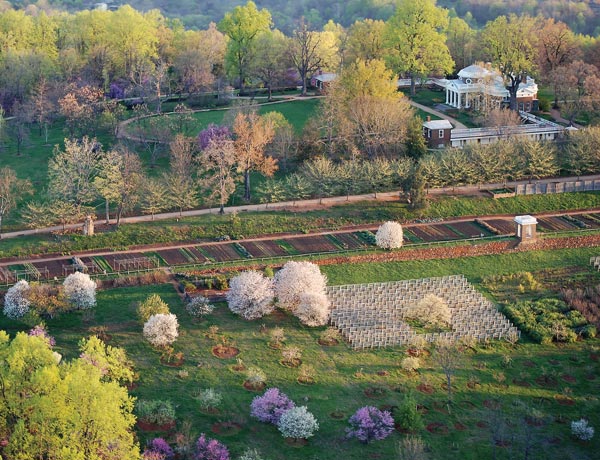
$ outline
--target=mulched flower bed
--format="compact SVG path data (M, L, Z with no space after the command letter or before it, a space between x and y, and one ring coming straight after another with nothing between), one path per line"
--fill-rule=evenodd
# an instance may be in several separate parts
M257 392L263 391L266 387L266 383L264 381L260 384L256 385L251 383L247 381L246 380L243 384L244 388L250 391Z
M390 373L388 371L384 370L379 370L381 371L377 371L377 375L380 376L381 376L385 377L390 375Z
M431 385L422 383L417 386L417 390L425 394L433 394L435 391L434 387Z
M143 422L142 420L137 420L136 424L139 429L143 431L161 431L166 432L170 431L175 428L176 424L176 420L169 423L161 425L150 423Z
M160 363L165 366L170 367L181 367L184 363L185 359L183 357L179 359L175 358L169 361L168 360L161 357L160 359Z
M334 339L326 341L319 339L317 341L319 345L324 346L334 346L339 344L339 341L336 339Z
M238 423L230 421L226 421L222 422L214 423L211 427L211 431L217 435L226 436L232 436L238 434L244 427Z
M283 360L281 360L279 361L282 366L289 368L295 368L299 367L302 363L302 360L297 358L294 359L289 361Z
M568 383L576 383L577 381L576 377L570 374L564 374L561 376L562 380L563 380Z
M330 417L336 420L340 420L346 418L346 414L344 412L340 411L334 411L329 414Z
M431 423L426 426L426 430L433 434L443 435L448 434L448 428L444 423L438 422L435 422Z
M556 387L558 383L557 379L553 376L547 375L543 375L536 378L535 381L537 384L543 387L548 388Z
M218 345L213 347L212 347L211 351L214 356L221 359L228 359L236 356L241 352L238 348L227 346L228 347Z
M374 399L385 397L387 395L387 391L385 388L377 387L368 387L363 392L366 397Z
M315 379L311 377L306 378L302 378L298 377L297 379L297 383L308 386L312 385L315 383Z

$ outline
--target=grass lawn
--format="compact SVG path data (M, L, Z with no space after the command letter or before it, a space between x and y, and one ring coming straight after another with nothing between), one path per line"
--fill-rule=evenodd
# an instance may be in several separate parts
M72 313L47 322L50 333L57 338L56 350L69 359L77 357L76 343L95 325L106 325L112 338L109 344L125 348L140 376L139 385L131 394L140 399L169 399L175 404L179 430L184 421L189 421L195 435L205 432L225 443L235 458L248 446L258 447L268 459L330 459L333 451L336 458L354 459L377 458L394 458L397 442L405 436L394 432L388 439L367 445L343 438L348 417L358 408L365 405L392 407L400 405L407 394L411 394L423 408L423 421L433 432L423 429L417 432L431 449L431 458L476 460L492 457L494 449L498 459L506 459L524 449L523 432L532 433L539 458L595 458L597 442L583 443L571 440L569 422L585 416L595 428L599 426L597 390L598 363L590 356L599 342L595 340L560 346L531 344L527 341L514 347L502 342L465 350L453 381L454 400L449 414L446 405L447 392L442 387L444 376L431 357L424 357L419 374L410 375L400 369L399 364L405 354L402 348L371 351L353 351L344 344L328 347L317 345L317 339L322 328L305 328L289 315L274 314L257 321L247 322L231 314L223 304L204 322L196 322L187 315L172 285L104 290L98 293L98 305L93 314ZM440 261L324 267L332 284L412 278L464 272L478 287L482 274L576 265L597 281L597 274L587 268L588 249L564 251ZM299 405L306 405L319 420L320 429L304 448L289 447L274 426L259 423L249 417L249 405L255 394L243 388L244 374L233 370L236 359L219 359L210 354L214 341L205 335L212 324L234 341L245 366L259 366L267 375L268 386L278 386ZM160 294L180 320L180 335L174 349L185 353L185 363L180 369L160 365L159 354L144 343L133 303L142 300L151 293ZM297 370L281 366L281 353L266 346L269 338L261 328L284 327L287 345L299 346L303 351L302 361L316 369L316 384L309 386L296 383ZM203 414L194 398L198 390L212 387L223 394L223 404L218 414ZM241 425L241 432L228 436L210 433L214 423L232 421ZM27 327L0 317L0 327L12 334ZM139 433L141 441L160 435L173 442L174 433ZM426 395L416 388L422 384L430 384L434 393ZM364 393L369 389L380 389L381 396L372 399ZM535 425L527 424L524 416L537 416ZM492 435L496 437L502 448L489 442ZM343 418L339 420L330 415L341 411ZM189 373L184 379L178 375L182 369Z

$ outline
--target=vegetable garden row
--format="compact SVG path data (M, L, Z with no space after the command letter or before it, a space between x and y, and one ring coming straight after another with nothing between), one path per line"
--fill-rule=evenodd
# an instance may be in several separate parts
M149 269L159 266L174 266L219 263L248 259L261 259L321 253L330 253L375 248L374 228L351 232L335 232L327 234L304 235L290 236L266 240L213 242L183 247L146 251L121 253L117 252L108 255L82 256L79 260L89 267L90 273L108 273L134 271L142 269ZM432 243L511 234L515 232L512 219L496 217L447 223L409 224L404 226L404 234L405 244ZM17 278L25 278L29 279L63 277L73 270L74 257L64 257L53 260L27 264L29 268L25 270L23 263L0 266L0 283L11 283ZM600 228L600 212L574 215L548 216L538 218L538 227L541 232L558 232Z

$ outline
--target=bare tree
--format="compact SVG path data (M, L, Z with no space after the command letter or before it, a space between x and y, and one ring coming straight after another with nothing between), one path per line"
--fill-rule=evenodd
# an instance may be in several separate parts
M461 361L461 356L454 342L448 339L439 338L435 343L435 351L433 355L433 360L441 369L445 375L448 395L447 406L448 404L448 411L452 402L452 378Z
M0 169L0 239L2 236L2 225L4 216L6 215L16 207L17 203L23 199L24 195L32 193L32 186L30 181L21 179L18 178L14 170L8 167L4 167Z
M322 60L319 53L320 41L321 37L318 32L309 30L309 25L302 16L297 27L293 32L290 44L289 51L290 57L300 75L302 82L302 95L305 96L307 92L307 81L308 75L318 70L322 64Z
M205 190L209 191L209 201L218 197L220 208L220 213L224 214L224 206L231 195L235 190L235 182L237 177L236 170L236 159L234 143L231 139L219 138L210 141L209 145L201 151L198 158L199 164L199 176L201 187Z

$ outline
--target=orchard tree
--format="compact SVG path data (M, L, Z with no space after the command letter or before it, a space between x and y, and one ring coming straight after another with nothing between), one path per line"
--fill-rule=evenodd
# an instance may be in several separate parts
M298 439L306 439L313 436L316 431L318 431L319 427L317 420L311 412L309 412L306 406L298 406L285 411L281 416L278 423L278 428L284 437Z
M143 327L143 337L153 346L159 348L171 345L178 338L178 323L176 315L172 314L163 314L159 313L151 316L150 317Z
M248 270L241 273L231 279L229 284L230 288L226 295L227 302L230 310L248 320L252 320L257 319L272 312L274 308L273 299L274 301L273 281L265 276L260 272L252 270Z
M385 34L385 46L388 51L387 59L388 65L398 73L407 75L411 80L411 95L415 95L416 91L415 84L416 78L420 76L427 76L433 73L442 74L450 73L455 66L447 46L444 32L448 25L448 11L442 8L437 7L435 0L400 0L393 16L387 22Z
M325 291L327 282L327 277L322 273L317 265L310 262L302 261L303 262L290 261L285 264L282 269L277 272L274 278L275 290L275 294L279 303L282 307L295 313L302 301L302 295L306 293L320 294L325 295Z
M88 274L76 272L70 275L63 281L63 289L66 300L74 307L78 309L89 309L96 306L96 282L92 280Z
M258 10L254 2L248 1L245 6L236 6L231 12L227 12L218 27L228 38L227 49L225 57L228 70L232 73L237 74L240 86L240 92L244 91L246 80L251 63L255 56L255 46L258 36L262 33L270 30L272 24L271 15L269 11L265 9Z
M196 442L195 451L195 459L200 460L230 460L230 456L227 447L215 439L207 438L203 432Z
M137 310L137 314L142 324L146 323L150 317L156 314L169 314L170 312L168 304L157 294L151 294L142 302L138 305Z
M317 293L311 292L305 292L299 296L299 303L295 311L295 314L302 324L312 327L323 326L327 324L330 316L330 309L331 303L326 294L321 292Z
M169 204L167 200L167 189L164 181L160 178L145 177L142 182L141 209L146 214L151 214L153 221L156 214L165 210Z
M486 58L490 59L495 68L500 69L510 96L510 109L518 111L517 93L521 83L525 81L527 76L534 70L535 62L536 40L535 35L536 25L534 19L527 16L517 16L512 13L509 17L501 16L487 23L481 33L481 37L485 52Z
M350 438L354 437L363 443L367 444L373 440L382 440L388 437L394 430L394 421L389 411L382 411L372 406L365 406L358 409L349 419L350 428L346 428L346 436Z
M304 162L300 170L300 176L305 178L311 186L313 191L316 192L319 199L319 204L321 204L323 196L331 195L337 187L337 182L339 177L336 165L328 158L324 156L317 156L316 158Z
M266 146L273 140L275 132L272 123L268 120L254 112L247 114L240 112L235 118L233 127L234 139L235 155L238 171L243 174L244 184L244 199L249 202L251 197L250 184L250 173L255 170L268 177L272 176L277 169L277 161L272 157L265 155Z
M277 388L268 388L263 395L257 396L252 400L251 407L251 416L264 423L278 424L282 414L295 406L294 402L286 395Z
M9 167L5 166L0 169L0 240L2 237L2 228L3 218L7 215L24 199L25 195L31 194L32 190L32 186L30 181L26 179L19 179L16 175L15 171Z
M25 280L21 280L9 288L5 294L3 312L10 319L16 320L24 317L29 312L31 304L29 298L30 288L29 283Z
M409 319L417 320L426 325L432 325L438 327L446 327L451 324L452 315L447 303L444 299L433 294L428 294L414 304L410 306L406 313L406 317Z
M60 364L45 338L18 333L12 342L5 332L0 332L0 359L4 364L0 369L0 379L3 383L3 396L0 402L0 422L3 428L5 442L2 454L4 458L62 458L66 455L70 458L116 460L126 459L136 460L140 458L139 448L134 435L133 399L128 396L126 389L114 381L103 378L101 370L82 359L77 359Z
M170 171L163 173L163 180L166 186L167 196L170 203L178 208L181 216L183 210L192 208L198 205L197 186L193 175L194 167L194 156L196 152L196 143L194 139L178 134L170 145Z
M398 222L388 221L381 225L378 229L375 236L375 241L377 246L384 249L395 249L400 248L403 244L403 231L402 227Z

